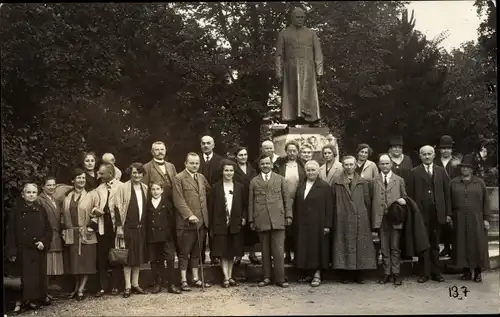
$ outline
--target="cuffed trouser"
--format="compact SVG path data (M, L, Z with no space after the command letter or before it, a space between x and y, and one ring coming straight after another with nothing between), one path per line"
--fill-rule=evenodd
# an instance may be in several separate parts
M263 231L258 233L261 244L262 250L262 261L263 265L264 277L265 278L271 279L272 275L272 263L271 256L273 257L274 263L274 274L276 283L281 283L285 282L284 263L284 252L285 230L271 230L267 231Z
M189 264L189 268L195 269L199 267L200 259L200 246L203 241L203 235L206 234L206 230L203 226L202 228L198 229L198 235L196 230L177 230L177 239L179 246L179 250L180 254L178 255L179 261L179 270L187 270Z
M400 246L401 229L396 229L384 218L381 225L379 233L380 233L380 240L383 262L384 274L387 275L396 274L400 274L401 251Z

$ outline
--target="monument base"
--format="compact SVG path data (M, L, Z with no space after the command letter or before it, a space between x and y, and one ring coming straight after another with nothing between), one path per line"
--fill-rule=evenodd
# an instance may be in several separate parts
M338 152L338 147L336 138L331 135L330 130L324 127L289 127L285 128L281 128L273 130L273 141L275 149L275 153L281 157L286 156L285 147L286 143L292 141L297 142L300 146L305 143L309 143L313 149L313 159L317 161L322 165L324 161L321 152L322 148L327 144L333 144ZM338 155L335 161L339 160Z

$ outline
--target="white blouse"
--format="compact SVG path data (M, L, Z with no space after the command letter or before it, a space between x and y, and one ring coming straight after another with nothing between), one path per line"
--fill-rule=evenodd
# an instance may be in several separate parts
M142 199L143 199L142 193L142 189L140 184L138 185L133 185L134 190L136 195L138 205L139 217L139 222L142 218L143 210L143 203Z
M230 215L231 213L233 197L234 186L233 182L229 183L224 182L223 184L226 202L227 206L228 214Z

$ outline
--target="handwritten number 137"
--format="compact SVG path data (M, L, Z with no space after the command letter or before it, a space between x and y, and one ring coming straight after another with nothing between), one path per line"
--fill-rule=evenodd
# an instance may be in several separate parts
M451 286L453 287L449 287L449 297L454 298L458 298L460 295L459 289L465 298L466 296L467 298L467 293L470 292L465 285L459 288L456 286Z

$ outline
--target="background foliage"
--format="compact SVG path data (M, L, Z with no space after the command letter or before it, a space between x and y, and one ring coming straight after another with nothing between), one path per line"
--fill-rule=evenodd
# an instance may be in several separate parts
M258 154L259 137L264 117L277 106L273 51L277 34L287 24L287 10L300 3L278 2L188 3L163 4L4 4L1 10L1 112L4 203L8 203L18 192L22 179L33 178L38 181L46 174L56 174L60 182L67 182L67 171L77 165L82 150L114 153L119 167L124 168L133 161L145 162L150 159L150 144L161 139L168 145L169 159L181 170L185 152L199 150L199 138L206 133L215 137L217 152L224 154L238 144L248 145L252 158ZM369 142L378 152L386 150L390 134L403 134L407 152L413 155L422 143L436 144L443 133L455 137L458 152L470 152L479 142L486 142L496 153L496 11L487 1L477 0L475 6L485 18L478 30L478 43L465 43L461 48L446 53L439 45L443 38L428 39L414 27L415 17L404 10L405 1L300 2L309 11L308 25L318 32L324 52L326 73L319 85L320 100L325 122L341 140L342 152L352 152L358 142Z

